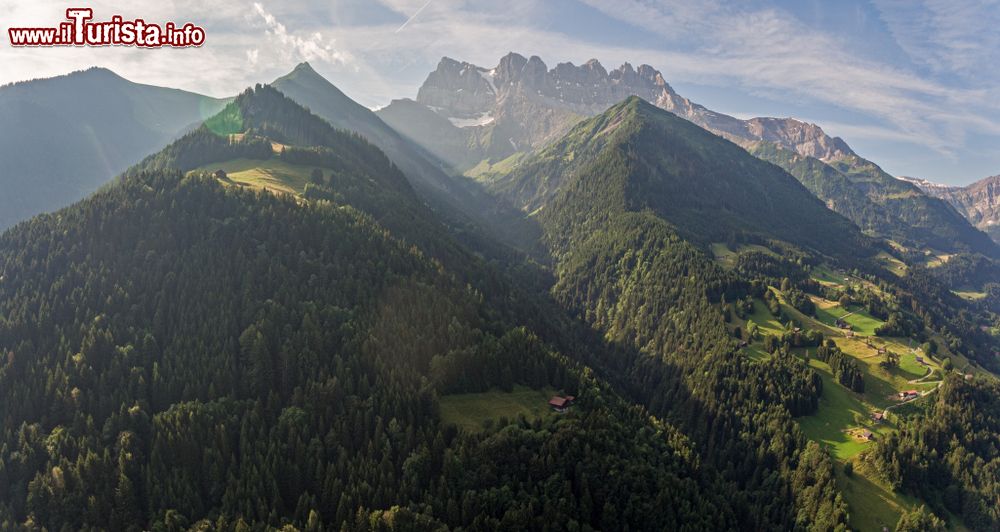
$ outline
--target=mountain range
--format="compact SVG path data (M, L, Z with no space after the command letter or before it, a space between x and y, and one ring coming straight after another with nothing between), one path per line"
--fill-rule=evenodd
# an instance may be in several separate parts
M243 91L217 115L130 170L122 179L76 205L17 226L0 237L0 347L6 355L0 378L4 428L1 456L4 476L0 522L111 529L228 526L365 527L364 523L410 523L410 529L485 528L541 529L547 522L578 521L605 528L785 528L802 521L825 527L847 522L846 506L837 499L828 459L794 427L783 400L802 413L815 406L818 377L788 358L761 364L735 357L743 383L728 377L733 341L709 298L712 279L726 281L725 292L747 289L653 218L658 230L643 235L617 203L595 202L590 207L618 218L660 258L654 277L688 267L695 277L680 293L661 295L691 310L687 324L662 321L655 356L599 338L563 308L562 297L533 291L516 270L504 274L464 249L415 193L410 182L380 149L359 136L338 130L268 85ZM444 400L522 388L544 404L546 391L574 396L573 410L565 415L538 413L458 431L444 413ZM783 436L788 446L741 463L739 474L729 464L744 452L736 436L756 447ZM823 480L798 495L793 494L793 471ZM675 424L651 418L635 401L678 416ZM668 354L691 334L706 351ZM729 443L702 457L700 444L720 435ZM639 372L658 374L658 385L631 380ZM601 253L603 238L578 249ZM728 390L726 403L701 390ZM611 279L593 279L597 290L611 289ZM737 428L750 420L767 419L749 431ZM784 375L777 388L765 381L774 374ZM622 308L625 322L638 309ZM778 462L784 472L764 475ZM47 308L74 309L50 316Z
M495 165L508 166L522 155L550 144L583 118L602 112L627 96L637 96L734 142L794 175L832 209L846 216L870 234L892 239L911 247L931 247L945 251L973 251L997 257L1000 250L987 236L976 230L946 202L925 194L917 187L894 178L873 163L857 155L842 139L827 136L820 127L790 118L753 118L744 120L709 110L676 93L657 70L647 64L635 68L628 63L608 72L596 59L579 66L562 62L550 70L540 58L509 53L490 69L444 57L419 89L416 100L396 100L377 113L388 124L458 170L474 176Z
M0 235L0 529L243 530L882 530L996 529L999 524L996 435L1000 430L1000 336L995 332L1000 295L989 243L947 203L887 174L817 127L789 119L740 120L710 111L678 96L652 67L555 66L510 53L492 70L444 59L416 96L372 113L304 63L272 83L250 87L169 136L86 199L17 224Z

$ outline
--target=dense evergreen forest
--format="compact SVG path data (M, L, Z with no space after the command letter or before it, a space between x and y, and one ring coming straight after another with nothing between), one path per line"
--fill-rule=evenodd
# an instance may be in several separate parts
M559 301L631 354L604 363L609 375L618 375L631 397L648 407L653 413L675 422L697 442L702 459L716 467L734 490L742 521L755 529L834 528L847 524L846 507L835 490L830 460L816 444L807 442L791 418L814 411L822 388L818 377L794 356L780 356L760 365L734 354L735 342L726 329L718 301L748 295L751 286L720 268L695 247L681 239L667 222L635 201L648 195L632 188L630 172L641 156L629 144L631 131L645 127L644 102L630 100L596 120L614 123L609 117L624 113L604 148L569 176L540 214L557 266L558 281L552 291Z
M0 237L0 528L34 530L847 530L852 524L828 451L805 436L794 418L817 412L825 381L806 363L812 355L831 367L838 387L866 390L859 364L818 331L792 329L768 338L766 360L746 357L729 322L759 299L784 323L778 291L791 308L812 316L811 295L831 295L808 272L826 259L865 277L876 289L836 293L886 320L882 333L928 340L928 332L941 336L952 351L988 362L992 338L982 330L983 315L948 292L943 278L920 268L897 280L870 259L880 248L843 217L829 211L790 175L687 123L634 98L585 123L508 175L489 176L498 201L531 211L542 236L532 258L442 221L384 153L361 137L335 129L273 88L259 85L242 93L219 114L129 171L113 185L70 208L20 224ZM975 529L997 527L997 390L995 381L949 376L926 415L914 417L868 455L886 481L928 503L900 520L900 530L935 529L950 512ZM576 397L571 410L538 417L504 417L468 431L444 420L443 401L458 394L512 390L518 386ZM313 169L302 195L272 194L212 174L212 165L235 159L273 160ZM705 250L718 241L783 251L744 250L726 268ZM980 269L955 263L955 277Z
M738 518L714 474L703 472L686 437L627 404L524 328L508 328L489 315L475 291L449 277L417 249L393 238L364 213L330 204L306 206L267 194L227 189L213 180L169 174L141 174L68 210L24 224L3 237L0 339L5 354L0 376L3 439L0 466L2 522L49 528L165 529L282 526L369 529L380 519L420 526L538 528L557 522L568 528L731 528ZM572 414L543 422L517 421L469 436L442 425L436 409L436 394L452 389L479 390L516 383L550 386L577 394L580 404Z
M996 530L1000 525L1000 399L1000 385L993 379L964 379L956 374L948 378L926 414L907 423L900 432L879 443L867 458L894 485L929 502L934 511L943 515L947 512L961 516L968 527L975 530Z

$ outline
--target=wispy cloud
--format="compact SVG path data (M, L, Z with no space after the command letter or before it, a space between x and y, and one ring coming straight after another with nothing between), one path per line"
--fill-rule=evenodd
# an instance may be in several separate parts
M538 55L550 63L598 58L610 68L624 61L653 64L674 85L696 87L681 92L697 102L703 93L742 115L761 113L752 102L763 102L770 113L822 116L837 123L831 126L849 142L878 147L878 142L911 143L916 157L983 161L975 172L996 173L1000 152L983 154L984 139L1000 138L1000 71L992 67L1000 63L999 0L873 0L871 10L881 20L864 31L885 31L884 40L899 43L899 57L866 53L863 43L850 42L833 27L816 28L770 0L743 2L668 0L505 0L340 0L323 3L302 0L241 2L192 0L138 1L124 9L109 0L91 0L98 17L114 13L151 20L190 20L206 27L209 41L198 50L141 50L122 48L16 49L0 44L0 82L59 74L97 64L108 67L135 81L186 88L219 96L232 95L251 83L270 81L304 59L365 106L384 105L394 98L411 97L442 55L490 67L508 50ZM6 24L37 25L60 20L65 7L54 0L31 2L0 0ZM900 172L919 173L919 169L903 167ZM865 150L877 161L880 151Z
M961 147L965 129L976 129L992 134L1000 133L1000 127L970 109L987 106L996 108L997 102L981 91L948 86L891 65L871 61L848 52L836 37L818 32L781 10L727 7L711 2L704 4L704 12L692 12L692 3L677 1L642 2L637 1L584 0L590 5L608 15L660 34L666 39L686 41L694 46L685 51L667 53L671 71L686 78L706 83L736 83L748 91L768 91L801 97L876 117L892 125L902 137L914 139L946 155Z
M928 67L938 74L961 76L964 80L978 85L987 80L991 84L1000 78L1000 74L995 67L1000 60L1000 1L995 0L875 0L874 4L880 10L880 16L896 41L914 63Z
M262 18L267 28L267 34L275 39L289 56L296 56L308 61L319 60L337 64L347 64L353 61L351 54L345 51L336 49L332 40L326 40L320 32L316 32L303 36L290 33L284 24L278 22L274 15L268 12L260 2L254 2L253 7L254 11Z

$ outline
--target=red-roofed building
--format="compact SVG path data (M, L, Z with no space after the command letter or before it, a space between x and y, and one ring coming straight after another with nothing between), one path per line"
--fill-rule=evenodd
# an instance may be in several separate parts
M553 396L548 403L556 412L565 412L572 404L575 398L574 396Z

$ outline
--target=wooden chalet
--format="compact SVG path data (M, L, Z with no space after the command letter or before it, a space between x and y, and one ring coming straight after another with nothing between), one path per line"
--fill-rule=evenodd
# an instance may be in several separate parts
M553 396L547 403L557 412L561 413L567 411L572 405L575 399L575 396Z
M916 390L908 390L899 392L899 398L904 399L914 398L919 396L919 392Z
M871 415L873 422L877 423L881 423L883 422L885 418L883 413L881 412L876 412Z
M873 441L874 439L874 433L867 429L863 429L859 434L860 438L864 441Z

